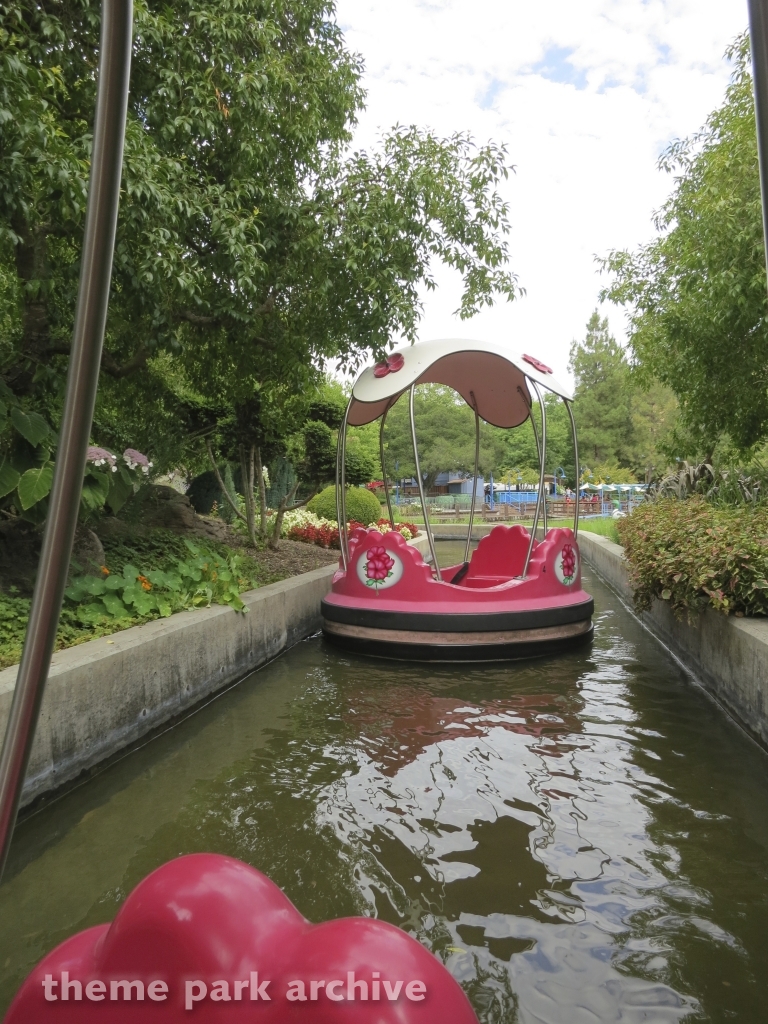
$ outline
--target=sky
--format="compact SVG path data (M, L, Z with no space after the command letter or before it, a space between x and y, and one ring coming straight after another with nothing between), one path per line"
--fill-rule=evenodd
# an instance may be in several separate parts
M373 149L380 135L396 123L428 127L443 135L468 130L479 141L505 142L515 171L502 190L510 206L510 265L527 295L512 303L501 302L464 323L454 315L462 293L459 276L437 267L438 292L425 294L420 338L467 337L505 341L514 349L538 356L566 380L570 343L584 337L586 325L606 281L594 259L614 249L634 248L654 237L652 217L671 190L671 178L656 167L659 156L671 141L697 131L722 100L731 70L723 55L730 42L747 27L747 0L507 0L337 0L337 17L349 47L364 57L367 101L353 145ZM626 340L624 311L607 304L600 308L618 339Z

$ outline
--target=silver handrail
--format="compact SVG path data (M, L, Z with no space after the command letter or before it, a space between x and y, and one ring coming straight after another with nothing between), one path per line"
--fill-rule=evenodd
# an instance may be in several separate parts
M414 402L415 382L410 386L409 399L409 406L411 433L417 481L424 518L426 531L434 568L438 581L442 581L442 577L437 560L433 537L429 520L420 468L414 418Z
M575 504L574 539L577 539L579 522L580 498L580 470L578 446L576 425L572 410L572 405L568 400L563 399L565 405L568 412L571 424L574 448L574 453L576 468L576 491Z
M379 440L380 448L380 460L390 525L391 529L395 529L387 477L384 453L384 430L387 416L391 406L388 405L383 414L380 427L380 436Z
M533 524L527 553L522 575L523 579L526 576L532 554L543 496L546 450L546 416L542 412L542 437L540 453L540 475L539 490ZM543 411L543 399L537 383L529 378L530 382L536 393L540 406ZM536 435L536 430L532 406L529 415Z
M0 760L0 877L5 866L53 651L77 523L81 491L95 403L108 306L119 201L130 70L133 20L132 0L103 0L102 7L99 72L90 177L78 296L59 443L37 577L31 605L29 621Z
M349 549L347 531L346 493L346 445L348 418L353 399L350 398L340 429L340 502L339 536L344 568L347 569L349 561ZM337 517L339 514L339 501L337 497ZM337 486L337 496L339 491Z
M469 562L469 555L473 525L477 480L479 468L480 422L476 398L473 391L469 391L472 399L475 416L475 454L474 473L471 498L468 530L465 551L464 562Z

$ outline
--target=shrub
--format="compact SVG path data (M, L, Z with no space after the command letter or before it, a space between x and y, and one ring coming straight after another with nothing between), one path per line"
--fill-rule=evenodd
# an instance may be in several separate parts
M668 601L676 615L691 614L708 605L725 613L760 615L768 614L768 508L761 506L716 507L699 496L687 500L661 499L643 504L628 517L617 522L620 537L624 547L637 608L641 610L649 608L654 597Z
M360 522L366 526L377 522L381 515L381 505L372 493L363 488L348 488L346 495L346 509L348 518ZM318 516L327 520L336 521L336 489L332 484L317 495L308 503L307 508Z

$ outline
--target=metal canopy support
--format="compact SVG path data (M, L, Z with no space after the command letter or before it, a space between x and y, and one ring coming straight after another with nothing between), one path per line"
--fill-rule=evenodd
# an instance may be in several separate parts
M391 529L395 528L387 477L384 450L384 432L387 415L391 406L388 406L385 410L381 420L380 431L380 460L390 525Z
M349 557L349 549L347 531L346 493L346 443L348 419L352 402L350 398L339 432L337 451L337 473L336 480L337 486L336 490L337 498L337 515L339 530L339 539L344 569L348 569Z
M95 403L107 313L117 219L128 96L132 35L132 0L102 0L100 60L91 168L78 296L59 443L37 577L30 612L30 616L0 761L0 876L6 862L56 636L77 521L85 465Z
M576 426L570 401L563 400L569 415L572 431L576 472L576 488L575 503L574 536L575 540L578 536L580 501L580 480L581 472L580 467Z
M464 562L468 563L471 543L474 515L477 481L479 469L480 422L480 418L477 408L477 403L474 392L470 392L474 404L475 420L475 452L474 471L467 538L466 542Z
M543 399L537 383L529 378L531 384L535 391L542 409L542 430L541 445L539 449L540 459L540 473L539 490L528 549L522 575L523 579L527 574L536 535L543 497L546 449L546 417L543 411ZM538 448L538 439L533 412L531 407L530 416L536 438Z
M766 263L768 267L768 0L748 0L750 28L758 151L761 185L764 243L766 255Z
M437 561L434 541L428 514L420 468L415 427L414 410L414 401L415 383L410 386L409 397L409 407L411 434L417 480L427 536L434 568L438 581L442 581L441 571Z

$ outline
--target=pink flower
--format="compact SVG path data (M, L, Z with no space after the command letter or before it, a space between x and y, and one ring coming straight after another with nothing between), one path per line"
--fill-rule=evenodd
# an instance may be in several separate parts
M366 575L368 579L380 581L386 579L395 563L393 558L390 557L384 547L380 545L369 549L366 567Z
M145 475L148 474L149 470L153 465L146 456L134 449L128 448L123 452L123 458L127 464L129 469L133 470L140 467Z
M571 544L565 544L562 550L562 570L565 577L568 578L574 575L576 570L576 554Z
M87 461L96 466L109 465L114 473L116 470L116 457L110 452L104 448L93 446L89 446L87 452Z

